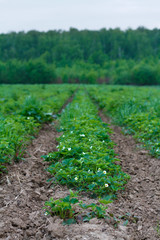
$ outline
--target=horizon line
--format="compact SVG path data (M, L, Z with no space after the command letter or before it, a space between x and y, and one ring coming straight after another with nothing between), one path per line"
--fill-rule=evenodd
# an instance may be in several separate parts
M110 27L108 28L104 27L96 29L83 28L81 29L74 27L72 27L72 26L67 29L63 29L59 28L44 30L36 29L32 28L34 29L24 30L10 30L3 32L0 31L0 34L4 34L19 33L26 33L34 31L37 32L44 32L46 33L51 31L62 32L70 32L72 30L76 30L80 32L83 31L96 31L107 30L105 31L112 30L119 30L123 32L130 30L136 30L141 29L153 31L151 30L160 30L160 28L159 27L149 28L145 26L141 25L139 25L139 26L135 28L131 27L128 27L124 29L118 26L116 27Z

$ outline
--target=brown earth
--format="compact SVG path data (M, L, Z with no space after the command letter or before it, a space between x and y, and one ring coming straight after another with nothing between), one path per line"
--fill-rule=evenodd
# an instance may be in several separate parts
M115 150L121 160L122 170L131 175L131 179L127 185L125 191L118 194L118 200L115 200L109 207L107 212L115 216L105 220L93 219L88 223L83 223L66 226L62 226L62 220L57 217L46 216L43 209L44 202L52 196L57 198L66 196L69 192L67 188L58 185L53 188L46 180L51 176L44 170L47 166L47 163L44 163L40 156L46 154L56 149L56 138L58 135L53 126L51 125L44 125L40 131L38 136L27 149L28 154L25 156L25 160L17 164L12 165L7 175L3 175L0 185L0 239L5 240L42 240L60 239L64 240L153 240L160 239L157 233L157 224L160 223L160 187L159 183L160 177L160 161L148 155L147 151L136 148L138 146L131 136L124 136L121 132L121 128L111 125L114 132L111 137L116 144ZM97 200L91 200L86 197L81 198L86 204ZM101 113L103 121L108 122L109 120ZM121 216L125 217L117 224L116 217L117 219ZM127 220L130 222L125 226L122 224Z
M127 233L130 238L128 239L147 240L153 240L160 239L160 160L150 156L147 150L142 150L139 144L134 140L132 136L122 134L121 128L112 124L110 126L113 131L111 138L116 144L115 148L115 152L118 154L118 158L121 159L120 163L124 172L128 173L131 177L123 193L119 194L118 199L112 205L110 209L118 218L118 215L123 215L128 212L132 215L128 218L130 222L127 226ZM108 118L101 112L100 115L104 122L110 122L110 119ZM137 216L137 223L134 223L133 219L134 220L133 216Z
M27 153L23 161L17 164L13 164L9 170L8 174L3 176L1 180L0 189L0 219L4 221L0 221L0 239L43 239L45 230L46 217L42 209L45 199L46 201L53 191L50 187L50 183L45 182L50 177L48 173L44 170L46 165L40 157L56 149L56 141L57 133L52 125L47 125L46 123L40 131L38 136L27 149Z

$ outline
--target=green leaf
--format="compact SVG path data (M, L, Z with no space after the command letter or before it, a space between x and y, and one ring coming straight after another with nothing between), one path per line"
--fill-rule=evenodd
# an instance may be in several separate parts
M108 204L114 202L112 200L108 200L103 199L99 200L99 202L104 204Z
M72 219L68 219L64 221L63 220L63 225L67 225L76 224L76 221L73 217Z
M127 225L129 221L127 220L123 222L123 226L126 226Z
M87 205L83 203L84 204L79 204L80 207L84 209L87 209Z
M71 204L74 204L79 202L79 200L75 198L72 198L70 201Z
M83 222L89 222L91 218L91 217L86 216L84 217L83 218Z
M63 202L70 202L70 196L68 195L67 197L63 198Z

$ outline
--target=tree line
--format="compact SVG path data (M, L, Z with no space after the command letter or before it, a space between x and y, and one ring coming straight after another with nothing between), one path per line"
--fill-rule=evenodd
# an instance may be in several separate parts
M80 31L72 28L68 31L56 31L40 32L36 31L22 32L17 33L13 32L6 34L0 34L0 83L49 83L99 83L122 84L149 85L153 85L160 84L160 69L159 65L160 51L160 29L149 30L140 26L135 30L130 29L123 31L118 28L109 30L103 29L96 31L84 30Z

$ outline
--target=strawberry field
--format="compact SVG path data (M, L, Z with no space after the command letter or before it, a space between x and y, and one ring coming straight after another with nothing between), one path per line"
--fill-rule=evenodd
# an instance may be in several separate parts
M92 98L99 104L100 108L104 110L116 123L124 127L124 132L128 134L133 134L136 139L141 142L143 147L149 149L151 154L159 158L160 158L160 88L154 88L140 87L142 88L134 87L113 87L99 88L93 87L89 90Z
M49 86L41 85L43 86L5 86L1 85L0 88L0 146L0 172L6 169L5 163L9 163L13 160L18 161L23 157L23 153L26 145L33 137L37 133L38 129L42 123L47 122L53 121L54 115L52 114L56 114L67 100L73 93L75 87L68 87L64 86L59 87Z
M159 196L160 192L159 178L160 174L160 88L90 85L0 85L0 168L1 180L0 184L1 196L0 200L1 208L0 213L2 221L0 225L0 239L109 239L113 240L120 239L158 239L160 235Z

